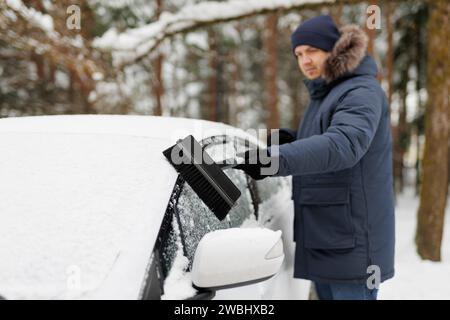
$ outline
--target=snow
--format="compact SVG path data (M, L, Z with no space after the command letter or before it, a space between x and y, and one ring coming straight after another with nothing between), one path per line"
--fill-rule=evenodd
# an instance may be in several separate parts
M204 24L213 21L226 21L237 18L259 13L276 8L283 9L288 9L308 4L327 3L331 3L336 0L231 0L223 2L213 1L203 2L183 7L176 13L163 12L158 21L138 28L130 29L119 34L116 29L110 29L101 37L94 39L93 46L101 49L113 51L114 63L118 65L126 64L146 55L151 51L165 38L181 32L189 30L200 24Z
M239 30L234 26L230 24L224 24L221 28L221 30L222 34L226 36L226 38L231 40L236 44L242 43L241 42L241 35Z
M172 224L174 230L177 237L177 248L178 248L174 262L168 276L165 280L164 285L164 293L161 299L164 300L177 300L186 299L194 296L197 291L192 287L191 273L187 271L189 263L188 257L184 256L182 244L180 236L179 229L176 219L173 219Z
M207 236L211 241L218 242L224 241L232 247L239 245L241 240L256 248L260 248L260 244L255 241L255 239L264 238L267 243L275 244L281 235L281 231L274 231L264 228L258 227L260 228L248 228L244 234L240 228L233 228L222 230L217 230L213 232L208 233ZM235 239L234 243L233 243L232 239ZM231 264L235 262L230 261Z
M99 81L103 79L104 78L103 74L99 72L95 72L92 76L92 77L95 81Z
M22 4L21 0L6 0L6 4L11 8L17 11L19 10L22 5Z
M173 118L134 116L52 116L0 119L0 148L5 151L0 158L0 230L2 236L0 248L0 294L9 299L137 299L150 256L177 174L160 153L185 134L194 134L199 138L211 128L223 132L230 127L209 122ZM167 134L178 130L179 136ZM234 130L241 135L245 133Z
M54 31L54 26L53 19L50 15L44 14L35 10L32 8L28 8L23 4L21 0L6 0L6 4L12 9L19 13L26 19L32 23L46 32L50 33Z
M407 190L403 195L399 196L396 211L396 236L395 277L380 284L379 299L383 300L390 299L412 299L416 300L427 299L450 299L450 294L447 285L450 281L450 224L449 219L446 219L442 244L442 262L434 262L421 260L416 251L414 240L416 228L416 216L419 203L418 197L415 197L412 190ZM447 207L446 215L450 215L450 209Z
M45 116L31 117L9 118L0 119L0 133L12 132L43 133L90 134L108 135L108 134L155 138L166 140L167 147L175 143L179 139L191 134L198 140L212 136L226 134L249 139L253 143L257 143L255 138L253 138L243 131L221 123L199 120L171 117L139 116L109 115L65 115L63 116Z
M207 51L209 48L207 32L193 32L186 35L186 43L189 45L196 46L201 49Z
M164 290L165 294L160 298L163 300L178 300L187 299L194 296L197 291L193 288L190 273L186 271L189 264L189 261L187 257L183 255L182 248L177 253L174 263L170 273L165 281L164 286Z

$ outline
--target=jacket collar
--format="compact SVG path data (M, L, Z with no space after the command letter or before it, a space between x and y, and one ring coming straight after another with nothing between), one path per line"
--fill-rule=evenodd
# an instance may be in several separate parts
M355 71L362 61L366 54L368 42L368 38L365 32L359 27L355 25L349 25L341 28L340 30L341 36L335 44L329 56L325 62L323 77L326 81L328 83L335 81L341 77L351 74Z
M305 78L304 83L307 88L310 96L312 100L319 99L320 99L327 95L328 93L331 89L332 85L328 83L322 78L318 78L312 80L306 79Z

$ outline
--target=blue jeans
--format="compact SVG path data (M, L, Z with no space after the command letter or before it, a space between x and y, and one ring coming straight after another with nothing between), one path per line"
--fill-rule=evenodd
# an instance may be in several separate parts
M320 300L376 300L377 298L378 289L368 289L366 284L329 283L323 282L314 282L317 294Z

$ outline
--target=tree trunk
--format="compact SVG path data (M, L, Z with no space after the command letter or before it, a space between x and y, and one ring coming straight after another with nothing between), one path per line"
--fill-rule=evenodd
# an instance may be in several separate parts
M228 109L226 101L227 91L228 90L227 85L223 78L225 70L226 58L221 51L220 48L217 48L217 60L215 73L216 75L216 121L218 122L229 123Z
M407 101L406 103L407 95L407 89L406 87L400 92L401 96L401 102L399 114L398 129L398 143L396 152L397 152L396 164L397 168L396 177L396 190L399 194L403 191L404 185L404 177L403 175L404 165L403 161L406 150L406 146L408 137L407 110Z
M416 235L417 253L424 259L435 261L441 261L441 247L448 186L448 145L450 124L449 119L449 97L450 65L448 57L449 29L450 4L444 0L428 1L430 12L428 23L428 41L427 46L429 59L427 69L427 84L428 96L425 127L426 138L423 163L423 182L421 192L421 199L418 214L418 221Z
M239 60L237 57L237 53L235 49L231 54L230 58L230 62L232 65L232 71L231 73L232 83L230 83L229 106L229 112L228 116L229 120L229 124L233 126L238 126L238 118L239 108L238 104L239 90L238 86L240 79L240 72L239 68L240 68Z
M368 36L368 44L367 53L373 57L377 63L377 64L380 68L379 73L378 71L377 77L378 81L381 81L382 76L382 72L380 64L380 59L375 49L375 42L377 35L377 29L369 29L366 23L365 26L365 30ZM379 1L373 0L368 2L369 5L379 5ZM373 13L368 13L367 12L366 16L367 20Z
M162 116L162 99L164 92L164 88L162 75L162 71L164 60L163 54L158 54L154 61L155 78L152 82L154 96L156 105L153 114L158 116ZM156 0L157 9L156 10L156 15L158 19L163 9L163 0Z
M208 88L207 96L208 104L207 102L208 108L208 120L213 121L217 121L217 114L216 110L217 106L217 76L216 72L217 68L217 49L214 32L210 27L208 30L209 55L209 65Z
M266 125L268 130L272 129L279 128L280 124L278 105L277 71L277 27L278 17L276 13L272 13L267 16L266 21L267 30L264 39L264 50L266 54L265 78L266 88L266 102L267 110Z
M365 25L365 29L368 36L368 46L367 50L368 54L369 54L374 57L375 55L374 44L376 36L376 29L371 29L367 28L367 25ZM368 4L372 5L377 4L377 1L370 1L370 3ZM367 14L367 19L370 15L371 14Z
M162 114L162 100L164 92L164 88L162 74L162 70L164 61L164 57L161 53L155 58L154 63L155 78L152 82L153 88L153 92L155 100L156 105L153 114L157 116L161 116Z

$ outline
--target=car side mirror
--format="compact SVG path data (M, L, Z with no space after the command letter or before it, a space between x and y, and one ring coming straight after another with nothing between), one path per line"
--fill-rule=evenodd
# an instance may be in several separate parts
M224 289L250 284L266 280L274 275L279 271L284 259L283 243L281 238L282 232L261 228L231 228L208 233L203 237L199 243L195 254L191 272L192 280L194 287L201 289L215 290Z

